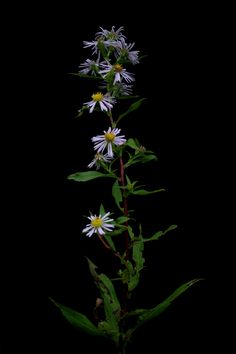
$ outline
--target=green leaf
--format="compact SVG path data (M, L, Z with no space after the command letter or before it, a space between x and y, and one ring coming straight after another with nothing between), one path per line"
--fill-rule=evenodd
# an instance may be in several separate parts
M119 336L119 328L118 324L120 316L120 305L113 285L111 280L104 274L98 274L96 271L97 266L88 258L87 259L89 264L89 268L92 275L95 281L95 283L99 289L103 300L106 320L112 329L112 340L117 343Z
M142 103L146 98L143 98L139 100L130 105L130 106L127 111L120 115L118 118L116 123L117 123L127 115L132 112L136 110L140 107Z
M105 174L100 172L94 171L87 171L85 172L79 172L72 174L67 177L69 180L73 180L77 182L85 182L94 179L104 177L113 177L114 179L114 175L110 174Z
M69 73L69 75L78 76L83 78L87 78L91 79L100 80L103 78L100 76L99 77L85 74L81 73L77 72L79 73Z
M137 150L139 148L136 143L134 139L133 138L129 138L126 143L126 145L127 145L135 150Z
M140 162L145 163L150 161L153 160L157 161L157 158L155 154L144 154L140 160Z
M145 195L161 192L166 190L162 188L161 189L150 191L145 190L143 189L132 191L131 194L138 195Z
M159 231L155 233L152 237L145 239L143 239L143 242L145 242L157 240L162 236L163 236L170 231L171 231L177 228L179 226L175 225L173 225L169 226L165 231Z
M114 286L113 287L112 281L103 273L99 275L99 279L103 284L105 286L106 290L109 295L110 299L110 303L114 313L115 313L118 315L119 315L120 309L120 304L117 297Z
M114 221L118 224L122 224L128 221L129 219L129 218L125 216L120 216L122 217L119 217Z
M50 299L60 310L63 316L75 327L91 335L94 335L99 336L104 335L103 332L98 329L85 315L63 305L57 302L50 298Z
M126 96L121 96L117 97L118 99L123 100L132 99L141 97L138 95L124 95Z
M120 317L120 305L113 285L111 280L104 274L100 274L99 277L99 281L98 286L100 290L103 300L105 313L106 321L109 325L111 327L111 331L110 334L113 341L117 344L118 344L119 338L119 325L118 325Z
M130 292L134 290L137 286L139 282L140 275L139 272L134 272L136 273L132 274L128 282L128 289Z
M112 196L114 197L116 204L121 211L122 209L120 205L120 203L121 203L123 199L122 200L122 195L118 181L119 180L116 180L112 187Z
M203 279L194 279L186 283L185 283L178 288L168 297L162 302L155 307L142 314L138 317L138 321L137 326L139 327L148 321L158 316L165 310L169 307L174 300L187 290L193 285Z
M197 278L199 279L194 279L186 283L185 283L178 288L168 297L162 302L153 308L151 309L138 309L128 313L126 317L137 315L137 322L135 326L128 331L130 335L137 329L148 321L157 317L158 316L170 306L174 300L187 290L193 285L201 280L204 280L201 278Z
M136 265L136 268L138 272L143 269L143 267L145 259L143 257L144 245L142 241L138 242L134 242L133 247L133 259Z
M103 215L102 216L106 214L103 204L101 203L99 211L99 214Z
M110 231L109 234L106 234L102 237L104 237L111 248L112 250L116 252L116 248L114 243L110 235Z
M99 277L96 271L97 267L88 257L84 257L87 259L89 267L90 272L94 279L96 283L99 281Z
M157 161L157 159L156 155L152 153L148 154L141 152L142 153L138 153L132 157L126 162L124 166L126 167L130 166L134 164L141 163L146 163L153 160Z
M132 229L131 226L128 226L128 232L131 240L134 240L134 234Z
M104 59L106 58L108 53L106 48L102 40L98 40L97 44L98 48L102 55Z

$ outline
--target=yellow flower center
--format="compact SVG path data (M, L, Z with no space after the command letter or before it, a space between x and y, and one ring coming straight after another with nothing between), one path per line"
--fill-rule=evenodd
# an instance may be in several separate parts
M97 93L92 95L91 98L92 96L93 101L98 102L98 101L102 101L104 96L103 95L101 92L97 92Z
M115 134L111 132L112 133L105 133L105 138L107 142L113 142L114 138L115 138Z
M121 64L116 64L115 63L114 68L116 72L121 72L123 68Z
M103 222L103 220L101 218L97 217L91 221L91 225L96 228L98 228L102 226Z

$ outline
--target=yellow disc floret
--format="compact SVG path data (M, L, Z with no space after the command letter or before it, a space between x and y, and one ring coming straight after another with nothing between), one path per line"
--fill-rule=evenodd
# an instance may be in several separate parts
M120 72L124 69L123 68L121 64L116 64L115 63L114 68L116 72Z
M102 226L103 222L103 220L99 217L97 217L91 221L91 225L96 228L98 228Z
M96 93L91 96L93 100L93 101L97 102L102 101L104 96L103 95L101 92L98 92Z
M107 142L113 142L114 139L116 135L115 134L111 132L112 133L105 133L105 138Z

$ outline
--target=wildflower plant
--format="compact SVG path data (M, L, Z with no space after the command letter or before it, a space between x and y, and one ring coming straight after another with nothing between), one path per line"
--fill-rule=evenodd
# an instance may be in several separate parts
M89 115L96 111L101 111L107 118L107 126L101 128L96 136L91 137L94 149L94 158L90 163L88 160L87 170L69 175L69 179L78 182L84 182L100 178L108 178L111 182L111 194L114 201L114 210L106 210L102 200L95 215L91 213L87 217L87 223L81 231L81 237L95 237L101 242L105 249L112 253L119 265L118 270L114 269L113 278L99 271L99 267L87 258L89 269L99 292L99 296L95 300L97 312L94 318L85 315L63 305L52 299L53 303L60 309L64 317L74 326L92 335L110 338L118 354L125 354L127 346L136 330L159 315L170 306L174 300L201 279L194 279L183 284L159 304L152 308L145 309L133 308L132 303L132 296L139 283L145 262L144 253L146 243L155 242L172 230L176 229L177 225L171 225L165 230L156 232L152 235L147 235L143 232L141 224L136 220L133 211L129 210L129 198L136 195L143 196L163 192L163 188L148 190L140 187L137 180L132 180L129 173L130 166L153 162L157 160L155 153L143 147L136 138L126 136L118 126L122 119L139 108L145 98L132 95L135 76L132 70L141 60L138 50L133 50L135 43L128 43L122 26L116 30L113 25L110 31L102 28L96 33L94 41L83 41L84 47L92 51L91 58L86 59L79 67L78 76L90 79L95 79L98 84L91 96L78 112L78 118L85 114ZM113 107L125 99L130 99L131 103L126 111L121 113L116 118L113 114Z

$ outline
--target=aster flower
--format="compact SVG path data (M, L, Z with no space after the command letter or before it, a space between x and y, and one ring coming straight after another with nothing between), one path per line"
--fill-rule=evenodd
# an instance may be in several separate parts
M115 41L122 38L127 38L121 33L124 29L123 26L118 28L115 32L115 26L112 26L112 27L111 31L109 31L100 27L101 31L97 32L96 35L97 36L110 40Z
M92 113L97 103L99 103L101 111L107 111L112 109L113 108L113 104L116 102L114 98L115 97L110 96L108 93L104 95L100 92L97 92L91 96L92 98L92 100L83 104L89 108L89 113Z
M100 153L96 153L94 156L94 158L91 163L86 167L91 168L95 165L98 170L100 167L100 163L103 162L109 162L113 159L107 154L104 155Z
M113 92L112 90L114 96L126 96L131 95L133 90L132 89L132 85L128 85L122 82L116 82L115 87L114 85Z
M110 89L110 91L113 97L117 98L115 97L126 96L130 95L134 92L133 91L132 85L128 85L123 82L116 82ZM107 84L104 82L98 87L103 90L107 88Z
M98 54L99 52L99 46L102 45L107 49L107 48L111 47L116 48L118 46L118 42L113 40L104 40L101 38L97 39L99 40L88 41L84 41L83 40L84 48L91 48L93 50L92 54Z
M128 44L126 43L124 38L120 38L117 44L116 49L117 51L116 56L117 58L121 56L129 60L134 65L139 63L138 56L139 51L133 51L131 50L135 44L136 43Z
M129 83L134 81L134 74L132 73L127 72L126 69L124 69L122 65L117 63L118 64L112 65L108 62L106 63L101 63L101 68L103 69L98 72L105 77L108 73L113 72L114 74L114 84L117 82L121 82L122 78L127 82Z
M100 213L99 216L93 215L89 215L91 216L87 218L90 220L90 223L86 225L86 226L82 231L82 233L86 233L86 236L90 237L95 233L97 233L99 235L103 235L107 232L111 232L114 227L114 223L113 225L112 222L114 219L110 219L108 216L110 215L110 212L109 212L104 215L102 217Z
M79 65L79 69L80 68L82 69L78 71L83 74L87 74L91 73L91 75L96 75L98 72L99 68L99 64L98 60L96 61L88 59L85 62Z
M104 135L99 135L90 139L95 143L94 148L95 151L96 149L98 153L103 153L106 147L107 149L107 154L109 157L113 157L113 153L112 146L115 145L119 146L125 144L126 140L123 135L118 136L119 132L120 134L120 129L116 128L112 129L113 128L109 127L108 131L104 131Z

